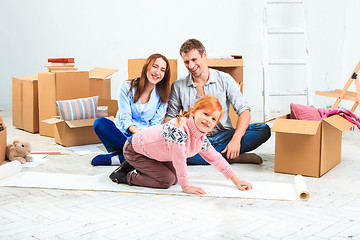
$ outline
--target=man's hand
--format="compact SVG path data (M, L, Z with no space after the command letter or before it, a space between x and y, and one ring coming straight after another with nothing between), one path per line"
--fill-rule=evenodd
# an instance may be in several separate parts
M248 128L251 117L250 112L249 110L244 110L239 116L236 126L235 132L231 140L226 147L221 153L223 153L227 152L226 154L226 158L229 159L234 159L238 157L240 153L241 141L241 140L247 129Z
M234 159L239 156L240 152L240 146L241 148L240 141L235 140L231 140L225 148L221 153L225 153L226 151L226 155L227 159Z

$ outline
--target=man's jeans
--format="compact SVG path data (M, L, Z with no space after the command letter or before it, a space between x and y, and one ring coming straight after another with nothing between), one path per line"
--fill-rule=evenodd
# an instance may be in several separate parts
M271 134L269 126L266 124L262 124L258 125L258 123L253 123L255 124L250 124L244 135L241 140L240 154L251 151L255 149L265 142L270 138ZM206 136L214 148L219 152L223 151L230 141L235 131L235 129L227 131L211 133ZM188 164L199 165L210 164L204 160L199 154L195 154L197 155L186 159ZM226 160L226 153L223 154L223 156Z

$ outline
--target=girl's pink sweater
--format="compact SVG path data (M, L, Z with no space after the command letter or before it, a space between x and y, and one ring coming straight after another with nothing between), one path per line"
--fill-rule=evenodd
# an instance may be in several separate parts
M222 155L213 148L204 133L200 132L196 126L192 117L188 118L182 117L179 126L176 119L173 119L165 124L148 127L133 135L132 141L132 145L135 151L152 159L163 162L168 161L172 161L175 169L180 186L187 186L189 183L187 169L186 158L196 155L198 153L208 162L222 173L227 179L235 175L234 171L226 160L222 156Z

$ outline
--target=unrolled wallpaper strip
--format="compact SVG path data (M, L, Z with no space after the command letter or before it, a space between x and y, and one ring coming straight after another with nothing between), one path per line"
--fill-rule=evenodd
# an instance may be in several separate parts
M0 181L6 178L17 174L21 172L22 168L21 164L19 161L15 160L8 163L4 163L1 165L0 166Z
M97 191L125 192L130 193L154 194L163 195L172 195L195 196L183 193L180 185L175 185L168 189L158 189L142 187L130 186L123 184L116 184L111 181L108 176L113 170L108 173L93 175L83 175L56 173L34 172L20 172L14 164L15 169L10 171L14 175L6 174L0 177L0 186L7 187L41 188L50 189L76 190ZM192 186L202 187L206 193L206 197L240 198L261 199L284 200L308 200L310 195L307 190L305 182L302 176L299 175L294 178L294 183L287 183L265 182L249 181L253 184L253 189L246 191L241 191L236 188L230 180L224 181L189 179ZM5 171L0 171L1 175Z

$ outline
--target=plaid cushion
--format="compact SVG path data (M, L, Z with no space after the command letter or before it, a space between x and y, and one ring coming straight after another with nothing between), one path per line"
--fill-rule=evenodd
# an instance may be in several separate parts
M60 101L56 101L57 106L59 111L60 117L63 120L76 120L83 119L96 118L96 112L98 101L99 96L93 96L95 97L83 98L76 99L70 100Z

